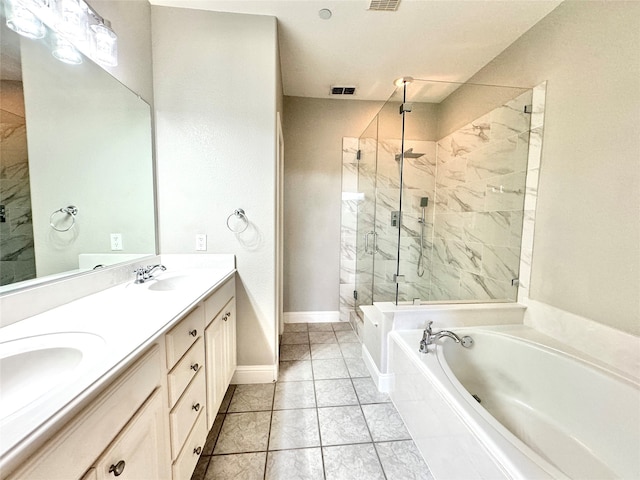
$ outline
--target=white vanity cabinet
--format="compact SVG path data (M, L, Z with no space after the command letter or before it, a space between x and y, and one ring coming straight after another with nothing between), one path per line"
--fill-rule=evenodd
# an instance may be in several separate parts
M43 479L49 480L90 479L115 479L115 469L122 470L120 477L124 479L142 478L169 479L170 467L167 457L166 416L162 403L162 365L160 348L156 345L128 369L41 448L37 449L29 459L8 477L0 476L11 480L24 479L32 480Z
M207 402L207 427L211 428L237 365L236 354L236 318L235 295L235 281L233 277L204 301L205 313L207 324L205 331Z
M25 450L15 457L11 470L0 470L0 480L97 480L118 479L189 480L202 453L207 436L236 367L235 294L235 277L231 277L206 297L202 294L194 299L187 314L177 314L152 336L146 338L147 346L143 352L141 343L135 343L140 353L128 350L117 361L121 363L110 377L97 377L97 383L84 399L66 406L70 409L46 433L31 442L29 451Z

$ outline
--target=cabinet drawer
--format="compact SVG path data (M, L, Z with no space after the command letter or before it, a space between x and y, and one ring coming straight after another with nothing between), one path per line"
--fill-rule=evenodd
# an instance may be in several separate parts
M206 401L205 376L203 372L199 371L196 376L170 413L171 440L172 452L172 458L176 458L182 447L197 418L205 409Z
M192 476L199 458L203 450L207 435L206 415L202 412L198 418L197 422L191 433L188 437L181 452L172 467L173 476L173 480L189 480Z
M166 340L167 360L167 368L170 370L202 334L204 329L204 310L200 305L197 308L187 315L184 319L180 321L178 325L165 335Z
M206 325L209 325L220 312L223 308L235 295L235 278L231 278L214 293L204 300L205 313L206 321Z
M180 397L189 383L204 366L205 362L204 342L201 336L196 342L187 352L168 375L169 407L172 408Z

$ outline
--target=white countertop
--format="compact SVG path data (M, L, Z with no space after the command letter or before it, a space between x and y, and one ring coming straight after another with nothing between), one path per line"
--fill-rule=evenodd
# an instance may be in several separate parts
M234 275L235 267L233 255L225 255L229 261L209 262L209 266L197 267L208 263L194 259L208 256L162 256L162 262L169 268L157 275L158 280L151 280L139 285L133 283L133 273L130 281L82 298L4 327L0 329L0 350L14 340L30 337L68 332L80 332L96 336L88 365L77 369L70 377L39 398L24 399L25 406L0 421L0 470L8 466L45 437L51 429L65 421L81 407L86 400L110 382L196 304ZM188 282L173 290L154 290L148 287L173 276L188 277Z

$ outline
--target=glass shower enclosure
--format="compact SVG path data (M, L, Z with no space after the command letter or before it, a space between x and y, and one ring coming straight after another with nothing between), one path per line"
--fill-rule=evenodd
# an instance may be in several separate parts
M523 215L532 105L532 89L501 86L467 84L407 79L386 102L358 140L357 187L360 200L357 209L355 287L356 307L384 301L397 303L515 301L517 296Z

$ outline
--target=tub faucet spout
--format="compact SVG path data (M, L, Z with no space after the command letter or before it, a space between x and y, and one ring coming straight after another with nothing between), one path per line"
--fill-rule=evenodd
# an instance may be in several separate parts
M450 338L467 349L473 345L473 339L469 336L460 337L456 334L448 330L442 330L435 333L432 332L432 321L429 321L423 333L423 337L420 343L419 353L428 353L428 346L435 342L437 340L444 337Z

